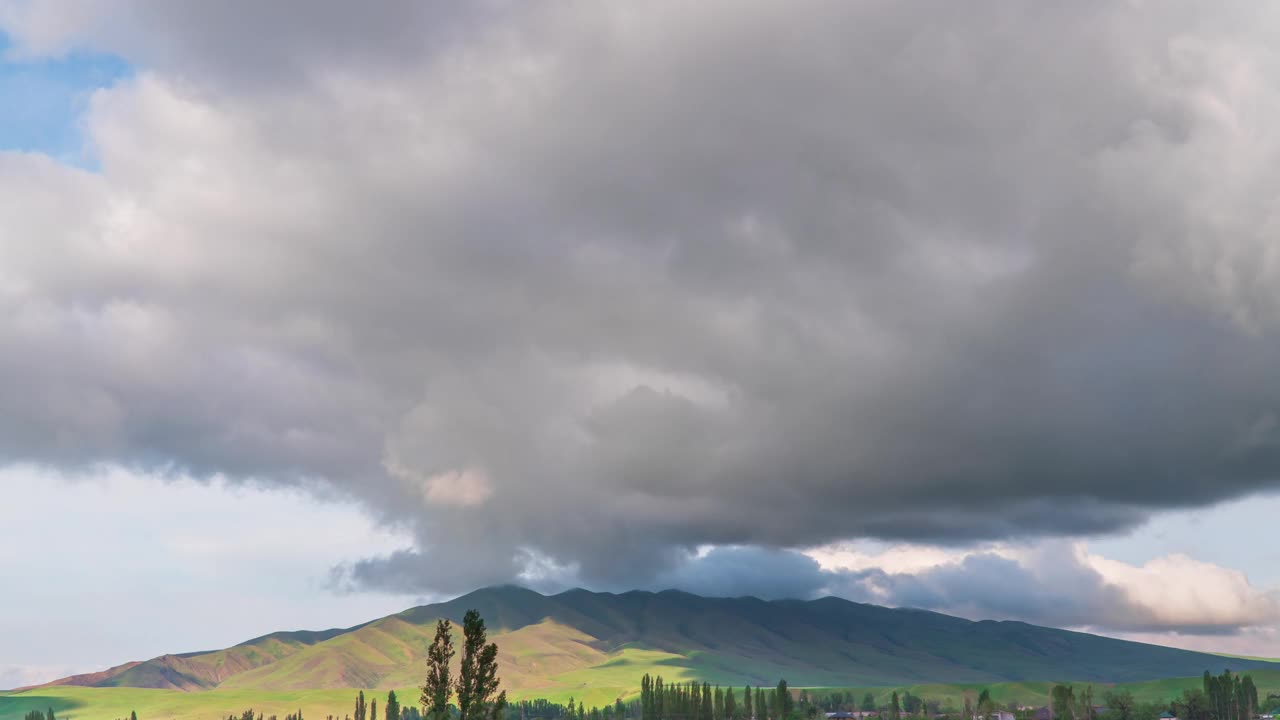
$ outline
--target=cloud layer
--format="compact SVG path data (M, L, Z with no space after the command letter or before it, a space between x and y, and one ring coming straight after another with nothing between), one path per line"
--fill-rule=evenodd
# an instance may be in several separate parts
M884 555L863 556L850 563L839 554L816 550L811 555L821 566L825 581L820 590L881 604L926 608L978 619L992 618L1017 619L1038 624L1131 635L1177 632L1184 635L1233 636L1243 629L1270 626L1280 620L1280 595L1251 584L1245 573L1179 555L1160 556L1138 566L1092 554L1083 543L1046 541L1024 546L998 545L961 552L932 552L901 548ZM924 555L928 561L915 566L893 569L894 553Z
M84 173L37 155L0 155L0 459L69 468L99 463L310 487L352 498L416 537L404 552L352 566L349 577L370 587L445 592L518 577L540 562L600 585L689 577L692 550L708 544L790 549L857 536L945 543L1097 533L1135 525L1159 508L1192 507L1275 487L1280 466L1280 257L1277 253L1276 11L1249 4L812 2L482 3L462 15L450 4L243 6L204 3L0 4L0 22L21 55L87 47L121 54L139 65L137 77L95 94L84 125L102 173ZM952 578L906 580L876 579L902 598L945 596ZM973 557L974 570L1012 572L998 557Z

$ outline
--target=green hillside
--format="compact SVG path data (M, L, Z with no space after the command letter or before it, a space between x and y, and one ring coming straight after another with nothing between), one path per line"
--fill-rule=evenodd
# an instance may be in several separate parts
M484 589L445 603L419 607L348 629L275 633L222 650L161 656L0 698L0 720L26 701L91 709L95 718L114 702L147 703L164 717L182 717L193 708L283 703L340 710L355 688L378 690L412 688L421 682L427 649L439 617L458 621L469 607L480 611L500 649L500 675L513 697L577 698L602 704L632 693L642 673L660 674L670 680L697 679L725 685L771 685L784 677L795 687L921 688L914 693L941 698L964 684L1003 687L1015 699L1044 697L1048 681L1065 680L1081 683L1165 683L1151 693L1174 689L1165 678L1197 678L1204 669L1271 669L1256 675L1270 677L1276 666L1268 661L1216 656L1012 622L972 621L920 610L886 608L838 599L764 601L754 598L706 598L676 591L611 594L575 590L548 597L516 586Z

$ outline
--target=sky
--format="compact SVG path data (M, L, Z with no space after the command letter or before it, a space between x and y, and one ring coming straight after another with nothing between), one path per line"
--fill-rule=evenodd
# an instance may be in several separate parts
M161 654L225 646L272 630L345 626L489 584L516 582L544 591L675 587L705 594L844 598L986 618L1008 618L1200 649L1280 656L1280 568L1268 538L1280 508L1280 134L1280 9L1249 2L675 2L337 2L0 0L0 522L0 556L9 578L0 619L0 688Z

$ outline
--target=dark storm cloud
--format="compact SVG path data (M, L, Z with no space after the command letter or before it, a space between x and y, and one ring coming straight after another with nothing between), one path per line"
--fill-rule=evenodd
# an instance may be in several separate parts
M1280 345L1273 200L1280 185L1274 128L1277 14L1253 3L598 3L486 4L464 15L440 5L378 5L350 18L342 6L274 3L264 16L195 4L133 4L108 24L59 26L58 5L4 6L8 29L29 52L95 42L145 63L137 80L95 97L87 124L104 169L94 177L30 156L0 155L0 455L58 466L102 462L328 488L415 532L415 548L349 568L352 579L383 588L450 591L516 575L536 556L601 586L689 576L689 552L703 545L805 546L853 536L956 542L989 538L1082 535L1132 526L1157 509L1200 505L1275 486L1280 465Z

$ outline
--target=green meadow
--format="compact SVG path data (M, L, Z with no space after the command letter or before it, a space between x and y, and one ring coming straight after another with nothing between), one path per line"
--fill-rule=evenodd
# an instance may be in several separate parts
M102 688L55 686L14 693L0 693L0 720L21 720L28 711L52 708L60 720L116 720L136 710L140 720L219 720L250 707L270 716L302 711L306 720L323 720L329 715L343 717L351 713L357 689L270 691L222 688L196 692L118 687ZM662 657L647 657L639 650L634 657L628 657L615 664L557 676L556 686L545 691L517 690L509 692L511 700L542 698L563 703L570 698L583 701L588 707L611 703L617 698L629 699L638 693L635 670L651 672ZM849 690L859 697L869 691L879 703L886 703L892 691L909 691L914 695L941 702L945 706L961 706L964 694L988 689L997 702L1039 705L1046 704L1053 682L1008 682L986 684L972 683L810 688L818 691ZM1139 702L1171 701L1185 690L1202 687L1200 676L1118 684L1092 684L1100 700L1102 692L1114 688L1129 690ZM1261 694L1280 691L1280 671L1252 670ZM410 687L395 690L403 704L416 704L418 689ZM367 697L385 703L385 690L365 690ZM666 674L676 680L686 673ZM1091 683L1075 681L1076 686L1083 687Z
M160 689L53 686L16 693L0 693L0 720L22 720L27 712L52 708L59 720L111 720L128 717L135 710L140 720L220 720L249 708L282 718L287 714L301 710L305 720L324 720L329 714L341 717L351 714L357 689L334 689L287 691L282 692L226 689L191 692ZM588 706L612 703L615 697L632 695L630 688L593 687L577 689L561 689L544 693L510 692L511 700L539 697L562 703L571 697L585 702ZM419 692L417 688L395 690L403 705L416 704ZM386 690L365 690L368 699L377 699L380 706L385 702Z

